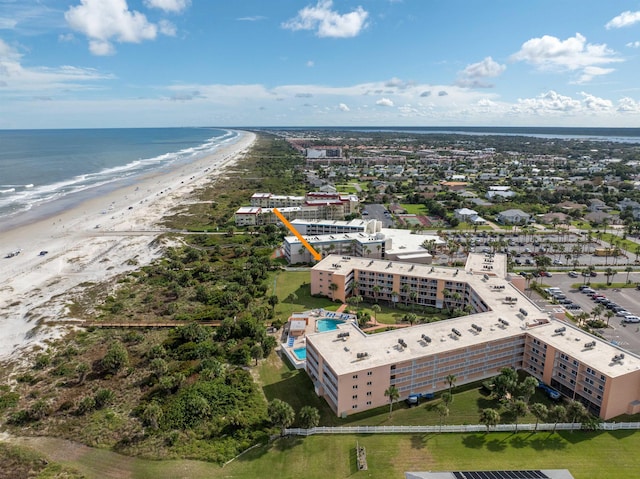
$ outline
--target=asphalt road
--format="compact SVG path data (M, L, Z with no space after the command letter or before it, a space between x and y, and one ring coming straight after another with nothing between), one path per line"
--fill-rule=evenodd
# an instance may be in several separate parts
M609 327L599 331L606 339L634 353L640 354L640 324L622 324L620 317L614 316L609 320ZM572 285L583 284L585 277L572 278L564 273L554 273L552 278L542 278L542 283L552 287L559 287L566 294L568 299L581 306L583 311L590 313L596 304L586 295L581 293L577 288L573 288ZM599 291L605 296L636 315L640 315L640 292L634 288L623 288L618 291L611 289L604 289ZM543 309L548 310L559 305L551 305L549 301L542 299L537 293L531 292L531 298ZM631 273L629 279L635 284L640 282L640 273ZM596 278L588 278L595 282L604 282L607 280L600 272ZM613 280L626 280L626 274L619 274ZM606 318L603 314L601 318L606 322ZM579 310L571 313L579 313Z

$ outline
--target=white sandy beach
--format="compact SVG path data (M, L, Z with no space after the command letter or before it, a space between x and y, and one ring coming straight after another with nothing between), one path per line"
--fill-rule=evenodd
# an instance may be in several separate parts
M0 360L16 357L19 352L52 337L58 337L64 333L64 327L46 326L33 331L39 322L71 321L65 306L70 293L86 282L100 282L126 271L136 269L150 262L161 254L161 247L152 242L163 230L158 224L160 219L176 206L187 201L195 189L210 182L238 159L254 142L255 134L241 131L240 136L234 143L223 145L211 155L186 165L176 167L174 171L148 175L135 184L87 201L76 207L48 219L0 233L0 272ZM6 253L21 250L20 254L11 258L5 258ZM49 251L46 255L40 256L40 251ZM134 258L137 266L130 264Z

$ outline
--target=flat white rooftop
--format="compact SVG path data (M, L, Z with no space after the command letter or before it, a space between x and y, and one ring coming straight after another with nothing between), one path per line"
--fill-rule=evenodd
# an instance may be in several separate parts
M486 304L490 311L481 313L369 335L365 334L352 324L339 325L336 332L308 334L307 340L319 350L337 374L344 374L368 368L419 358L428 355L473 346L485 342L528 334L539 339L587 365L611 377L627 374L640 368L640 357L589 334L542 311L506 279L505 255L493 255L493 263L483 262L489 258L482 254L470 254L466 272L462 269L333 255L327 256L312 269L330 270L335 274L347 274L354 269L372 272L381 272L467 283ZM485 264L494 264L494 276L486 276L480 267ZM337 332L348 331L350 337L345 340L337 338ZM615 363L612 359L624 353L624 359ZM359 359L356 354L368 352L367 358ZM403 348L399 347L398 339L403 339L407 346ZM432 341L428 344L422 338L423 333ZM453 327L460 332L460 336L452 333ZM595 341L595 347L584 346ZM480 327L482 331L472 328L473 324ZM562 334L556 331L564 327Z

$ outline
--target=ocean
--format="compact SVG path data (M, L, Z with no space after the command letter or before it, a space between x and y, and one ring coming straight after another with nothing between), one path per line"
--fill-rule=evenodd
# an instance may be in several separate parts
M30 221L35 218L54 214L98 194L131 184L140 176L151 172L170 168L196 160L213 152L221 145L235 140L239 136L237 131L214 128L141 128L137 129L10 130L0 130L0 229Z

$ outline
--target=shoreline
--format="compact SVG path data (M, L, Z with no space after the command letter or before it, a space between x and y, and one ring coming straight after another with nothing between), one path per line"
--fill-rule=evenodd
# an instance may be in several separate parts
M83 283L99 283L124 272L136 269L160 256L163 247L153 241L166 230L156 225L172 209L188 200L195 189L204 186L217 178L254 144L256 134L239 130L239 136L234 142L222 145L211 154L187 164L179 165L171 170L145 174L133 183L100 194L57 214L0 232L0 243L4 248L0 253L3 274L0 278L0 360L9 359L24 349L62 335L63 331L60 327L38 325L43 322L70 321L66 314L66 297ZM7 253L20 250L20 255L5 259Z

